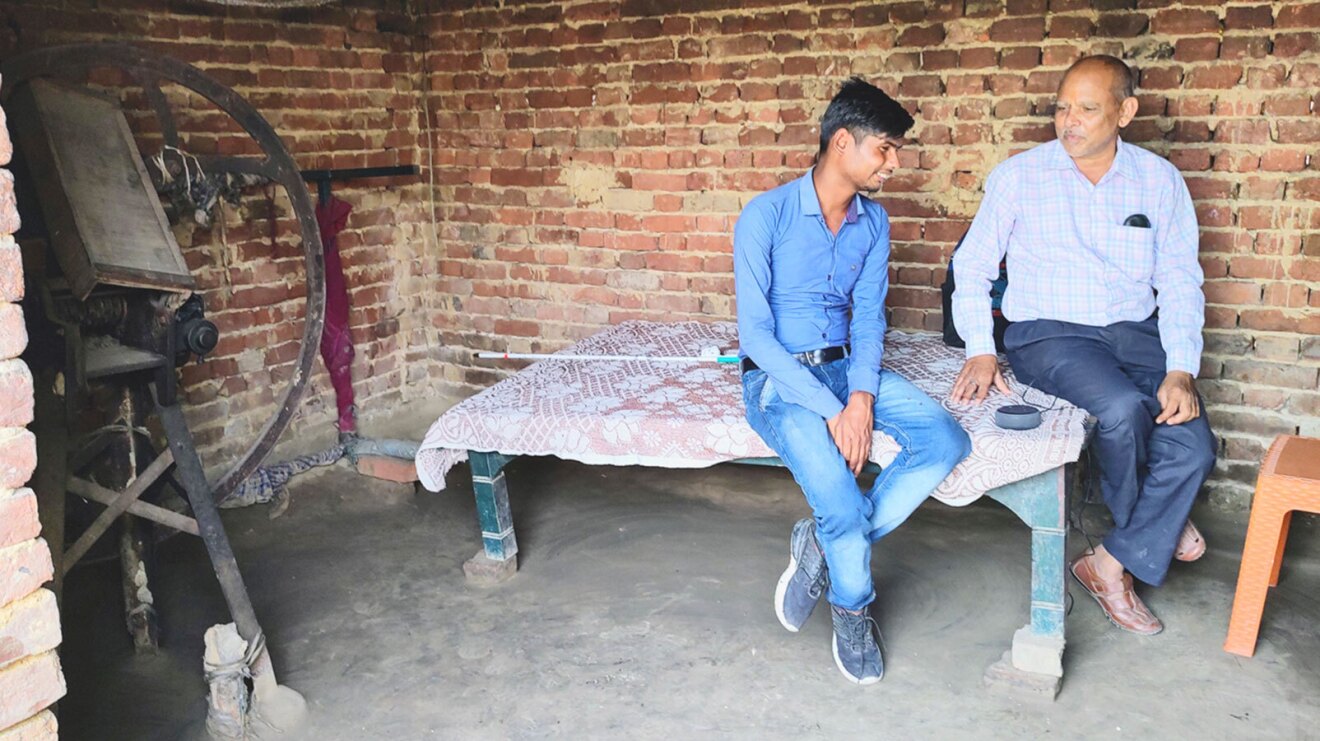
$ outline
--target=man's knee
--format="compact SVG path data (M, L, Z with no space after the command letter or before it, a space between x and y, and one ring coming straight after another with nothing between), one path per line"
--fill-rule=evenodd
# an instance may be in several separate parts
M1203 418L1177 425L1171 425L1162 430L1162 436L1170 441L1171 448L1166 456L1181 466L1185 466L1203 478L1207 477L1213 469L1217 459L1218 441Z
M935 462L951 471L971 453L972 445L970 437L953 416L946 413L941 418L935 428L936 432L935 438L928 447L931 455Z
M1134 435L1153 426L1157 410L1153 407L1158 405L1154 400L1136 391L1118 392L1087 410L1098 419L1100 435L1123 437Z
M905 446L911 465L917 468L932 467L944 467L949 471L971 453L971 439L955 418L941 407L933 406L920 425L903 426L897 431L890 430L890 435L898 431L900 442L906 436Z

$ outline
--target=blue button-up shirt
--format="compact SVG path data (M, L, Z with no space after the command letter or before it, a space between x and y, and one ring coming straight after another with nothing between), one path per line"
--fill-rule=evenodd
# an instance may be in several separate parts
M857 194L837 234L832 234L826 224L810 170L803 177L754 198L742 211L734 230L734 271L741 356L749 357L770 376L783 400L806 407L830 420L845 408L839 399L791 354L851 343L848 374L850 391L877 392L886 325L883 308L888 286L889 222L883 207Z
M1197 258L1198 231L1193 204L1182 176L1169 161L1119 140L1112 168L1095 184L1090 183L1056 139L1008 159L993 170L987 181L985 197L953 262L957 288L953 297L953 315L960 335L966 340L967 356L994 353L989 287L1006 252L1008 281L1001 308L1008 321L1050 319L1095 326L1147 319L1158 306L1161 343L1166 355L1166 371L1183 370L1195 376L1199 370L1204 316L1203 273ZM1145 214L1151 228L1123 225L1129 215Z

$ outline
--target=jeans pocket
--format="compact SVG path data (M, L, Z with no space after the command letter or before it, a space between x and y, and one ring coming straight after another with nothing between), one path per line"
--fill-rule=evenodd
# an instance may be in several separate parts
M772 379L767 376L761 389L758 401L758 406L761 411L766 411L770 404L777 400L778 396Z

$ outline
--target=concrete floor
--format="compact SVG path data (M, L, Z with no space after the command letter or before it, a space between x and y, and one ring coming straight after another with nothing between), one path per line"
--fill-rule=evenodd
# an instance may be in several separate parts
M306 739L817 737L852 735L928 738L1305 738L1320 733L1320 543L1315 523L1298 516L1280 587L1272 592L1256 657L1247 661L1221 651L1244 528L1242 517L1197 511L1211 551L1196 565L1177 564L1166 587L1145 594L1168 628L1160 637L1138 638L1113 629L1083 594L1069 616L1064 688L1055 703L1007 698L982 688L982 670L1001 655L1028 613L1028 531L1008 511L989 501L959 510L931 502L878 547L874 561L887 660L887 677L872 688L853 687L839 675L830 657L828 612L821 609L797 636L779 627L770 604L792 522L807 511L786 470L726 465L702 471L591 467L552 460L522 460L508 468L522 569L514 581L485 591L465 585L460 566L479 546L465 466L450 475L451 490L438 495L365 479L339 467L300 477L287 515L270 522L263 508L226 512L226 520L283 682L305 694L311 713ZM163 617L163 652L134 657L120 619L116 564L95 564L75 571L67 581L64 659L70 694L59 709L65 739L156 739L190 735L205 713L200 640L205 627L228 618L198 541L175 536L164 544L155 591Z

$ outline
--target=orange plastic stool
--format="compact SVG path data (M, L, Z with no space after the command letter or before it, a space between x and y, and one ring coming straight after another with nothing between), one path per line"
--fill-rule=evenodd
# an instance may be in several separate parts
M1281 435L1275 439L1267 453L1258 476L1224 651L1250 658L1254 653L1268 587L1276 586L1293 510L1320 514L1320 439Z

